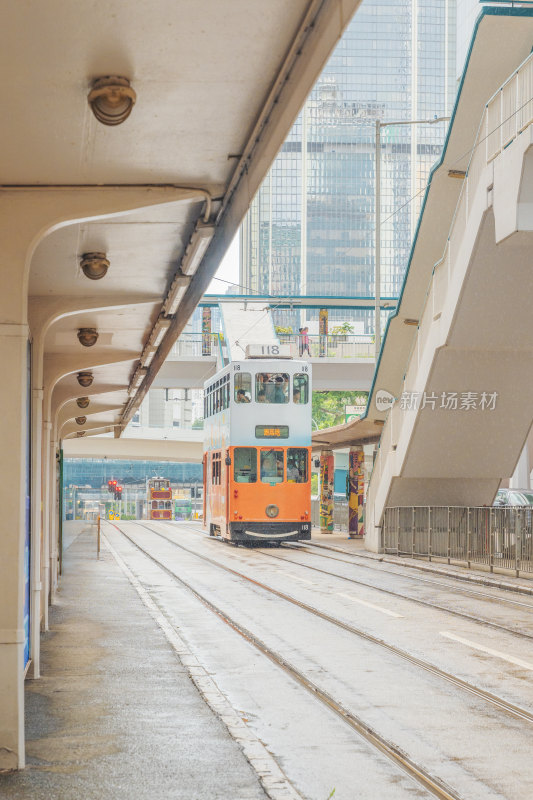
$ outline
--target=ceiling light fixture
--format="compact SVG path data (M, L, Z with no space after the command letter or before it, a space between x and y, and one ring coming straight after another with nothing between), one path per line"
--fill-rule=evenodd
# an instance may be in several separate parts
M84 437L86 435L86 431L77 431L76 433L76 437Z
M79 408L80 408L84 409L88 407L90 403L89 397L79 397L81 398L77 398L76 402Z
M190 241L186 249L181 265L181 271L186 275L191 275L195 273L215 233L215 225L198 225L192 236Z
M183 274L180 269L174 279L171 285L166 299L163 305L163 311L166 316L170 317L174 315L184 294L191 281L191 277Z
M119 125L127 119L136 101L136 94L127 78L115 76L106 76L98 78L94 81L88 96L88 101L97 120L105 125L112 126Z
M157 349L165 336L171 323L171 320L164 317L165 316L160 316L156 322L148 340L148 344L149 346Z
M77 333L78 338L81 345L85 347L91 347L95 345L97 341L99 334L95 328L80 328Z
M76 417L75 420L78 425L83 425L86 423L87 419L87 417L85 416L79 416L81 417Z
M174 316L182 298L192 278L202 260L215 232L215 226L211 225L199 224L192 235L186 249L179 268L173 280L163 305L163 311L166 316Z
M87 388L92 385L94 379L92 372L79 372L77 375L77 380L80 386Z
M134 394L140 386L144 379L148 371L146 367L142 366L138 366L134 373L127 391L128 391L128 395Z
M98 280L104 277L106 274L110 265L105 253L97 252L90 252L88 253L84 253L81 257L80 265L83 272L86 277L92 280Z

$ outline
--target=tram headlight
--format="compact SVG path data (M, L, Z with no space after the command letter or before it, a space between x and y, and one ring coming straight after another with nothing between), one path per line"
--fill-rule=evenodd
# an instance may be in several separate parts
M279 508L276 504L271 504L267 506L265 510L266 514L269 518L274 518L278 516L279 512Z

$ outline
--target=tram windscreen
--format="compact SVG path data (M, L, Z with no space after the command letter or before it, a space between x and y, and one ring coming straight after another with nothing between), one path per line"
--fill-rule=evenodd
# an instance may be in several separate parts
M280 404L289 402L289 375L285 373L256 373L256 380L255 398L257 402L272 403Z
M283 482L284 472L284 454L282 450L269 449L260 451L260 470L261 482L270 483L279 483Z
M293 402L300 404L307 404L308 400L308 375L303 373L296 373L293 378Z
M255 483L257 480L257 450L254 448L235 448L234 453L234 480L238 483Z
M301 448L288 448L287 453L287 481L297 483L306 483L308 480L308 450Z

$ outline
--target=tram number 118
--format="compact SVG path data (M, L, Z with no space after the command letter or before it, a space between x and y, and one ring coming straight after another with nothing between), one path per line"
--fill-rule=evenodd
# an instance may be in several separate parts
M288 345L268 344L264 345L256 344L249 344L246 349L246 358L269 357L290 357L290 348Z

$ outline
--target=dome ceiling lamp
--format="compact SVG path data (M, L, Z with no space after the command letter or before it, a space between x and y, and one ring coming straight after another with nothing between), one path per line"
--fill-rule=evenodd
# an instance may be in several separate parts
M84 388L88 388L92 385L94 378L92 372L86 371L82 371L77 374L77 380L80 386Z
M101 280L106 274L110 265L105 253L97 252L88 252L81 255L80 265L83 272L86 277L91 280Z
M97 120L104 125L111 126L119 125L127 119L136 101L136 94L127 78L116 76L105 76L96 79L93 83L88 96L88 102Z
M80 328L77 333L78 339L81 345L85 347L91 347L95 345L98 339L98 331L94 328Z

